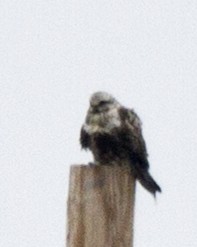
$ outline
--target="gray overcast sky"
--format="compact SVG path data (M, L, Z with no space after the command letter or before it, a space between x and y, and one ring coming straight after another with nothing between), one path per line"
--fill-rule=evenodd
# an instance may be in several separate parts
M86 163L93 158L90 153L82 152L78 143L80 127L84 120L90 94L98 90L104 90L110 92L123 104L136 110L143 121L143 131L150 157L151 172L163 189L163 194L159 195L156 202L141 186L137 186L135 221L135 247L173 247L177 246L194 247L197 241L197 191L196 187L197 173L197 130L197 4L196 0L155 0L151 1L115 0L80 1L72 0L41 0L8 0L0 2L0 164L0 241L3 247L63 247L65 243L65 222L69 167L72 164Z

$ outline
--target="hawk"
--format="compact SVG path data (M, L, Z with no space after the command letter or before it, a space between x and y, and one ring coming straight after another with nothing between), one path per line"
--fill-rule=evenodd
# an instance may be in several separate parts
M133 109L128 109L123 106L111 95L105 92L95 92L90 99L90 105L86 117L85 122L82 126L80 136L80 142L83 149L88 149L92 151L94 158L95 164L98 165L129 164L133 176L140 182L142 186L155 196L156 192L161 192L161 189L149 173L149 166L147 150L144 139L142 135L142 124L138 116Z

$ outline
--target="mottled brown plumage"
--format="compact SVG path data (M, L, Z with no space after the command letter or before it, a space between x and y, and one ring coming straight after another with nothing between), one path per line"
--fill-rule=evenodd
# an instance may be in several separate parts
M91 150L96 164L101 165L108 164L106 165L120 164L118 165L126 164L130 165L132 173L146 189L154 195L157 191L161 192L160 188L151 176L148 170L149 170L148 156L145 143L142 134L141 121L135 112L120 105L117 100L107 93L103 92L98 92L93 94L90 100L90 107L87 114L85 122L81 129L80 137L80 141L82 148Z

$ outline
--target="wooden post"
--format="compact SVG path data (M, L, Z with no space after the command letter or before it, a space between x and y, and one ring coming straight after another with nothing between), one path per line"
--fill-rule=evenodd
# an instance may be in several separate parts
M96 166L92 167L84 165L78 165L74 166L71 166L68 205L68 224L67 247L133 247L133 218L134 206L135 180L131 175L129 167L126 166L122 167L118 166Z

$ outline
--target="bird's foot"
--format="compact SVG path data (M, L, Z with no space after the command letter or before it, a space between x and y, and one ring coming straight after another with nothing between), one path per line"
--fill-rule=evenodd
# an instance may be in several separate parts
M89 161L88 166L93 167L97 166L96 165L95 163L91 162L90 163Z

